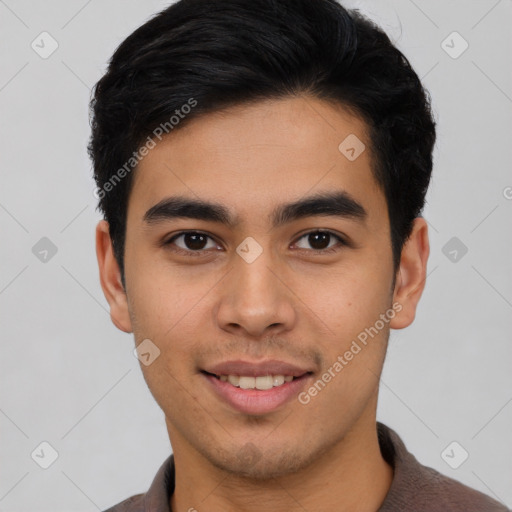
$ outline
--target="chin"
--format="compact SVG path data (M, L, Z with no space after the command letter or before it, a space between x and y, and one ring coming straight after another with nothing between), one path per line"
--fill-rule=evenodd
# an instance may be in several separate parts
M297 472L306 467L316 458L313 454L309 455L304 453L304 451L283 451L269 450L264 454L253 443L248 443L233 453L218 453L214 455L208 453L207 457L212 465L225 472L237 477L254 480L268 480L286 476Z

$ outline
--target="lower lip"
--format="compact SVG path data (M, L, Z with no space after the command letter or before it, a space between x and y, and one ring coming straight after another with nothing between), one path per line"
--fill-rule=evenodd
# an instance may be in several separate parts
M215 393L223 399L234 408L241 412L246 414L259 415L272 412L297 396L305 386L311 375L307 374L293 380L267 390L247 389L236 387L209 374L202 373L203 377L209 382Z

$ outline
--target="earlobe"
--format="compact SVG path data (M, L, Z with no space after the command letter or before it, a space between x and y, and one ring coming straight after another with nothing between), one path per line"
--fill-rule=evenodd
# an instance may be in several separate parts
M100 220L97 225L96 230L96 253L98 262L100 281L103 292L110 306L110 315L112 321L117 328L127 333L132 333L132 328L129 314L126 294L122 284L119 266L115 258L112 243L109 232L109 224L104 220Z
M393 302L400 304L401 309L390 322L390 327L394 329L400 329L409 326L414 320L418 303L424 290L426 279L426 271L429 253L428 227L425 218L419 217L414 220L413 228L410 236L404 245L402 250L400 264L394 289Z

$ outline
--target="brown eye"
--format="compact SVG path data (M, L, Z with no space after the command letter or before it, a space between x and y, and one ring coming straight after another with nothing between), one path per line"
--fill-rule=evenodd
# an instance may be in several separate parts
M203 233L191 231L192 232L183 232L176 235L166 242L165 245L174 245L177 247L176 252L191 253L205 251L205 250L217 247L217 246L209 236ZM208 240L211 240L211 245L208 247ZM179 239L180 243L176 243Z
M306 243L310 245L311 249L304 247L298 247L302 249L321 253L326 252L332 252L337 250L336 243L334 245L330 245L333 241L342 246L347 245L341 237L329 231L322 231L319 230L307 233L299 238L299 240L305 239Z

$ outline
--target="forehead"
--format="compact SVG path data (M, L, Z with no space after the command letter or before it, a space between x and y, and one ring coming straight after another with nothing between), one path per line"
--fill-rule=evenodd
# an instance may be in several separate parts
M183 196L225 204L237 219L251 218L253 222L269 218L267 213L285 199L294 200L317 193L344 191L363 205L370 215L381 216L386 206L385 199L373 176L367 128L364 122L340 106L309 97L295 97L277 100L267 100L254 104L237 106L218 112L199 116L162 139L140 162L135 173L129 204L129 215L142 219L147 209L169 196Z

